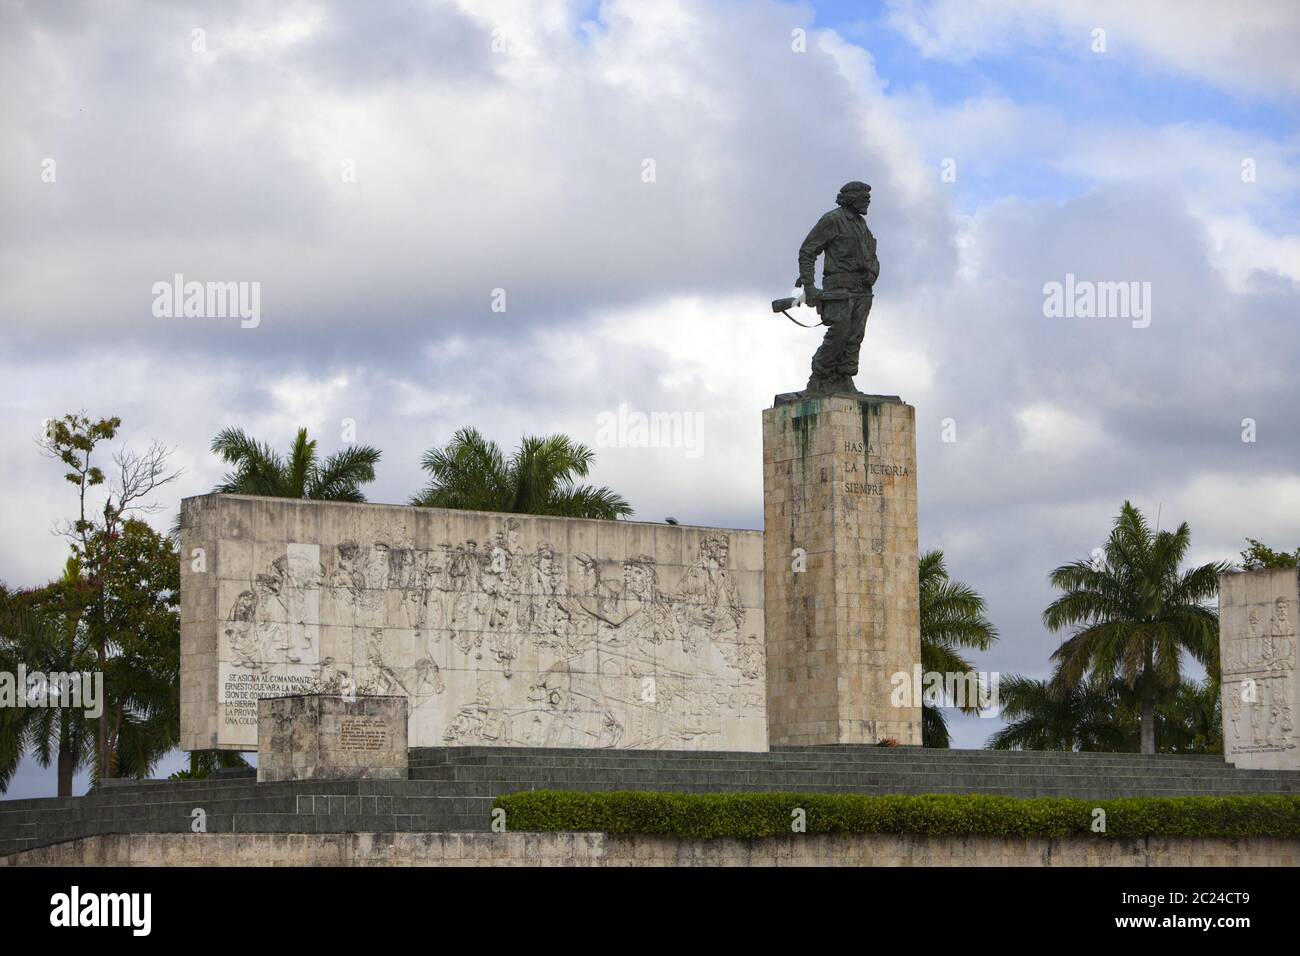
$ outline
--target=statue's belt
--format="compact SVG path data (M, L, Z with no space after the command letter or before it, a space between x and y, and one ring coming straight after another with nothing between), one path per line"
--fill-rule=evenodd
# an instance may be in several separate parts
M872 284L867 277L867 273L852 272L848 273L829 273L823 276L823 288L822 298L834 300L872 294Z
M873 297L872 289L868 288L863 290L838 289L836 290L823 290L820 297L822 301L840 301L854 298L869 297Z
M801 322L793 317L787 310L798 300L791 298L773 301L773 312L780 312L793 323L805 328L815 328L829 324L824 319L820 319L823 303L873 297L872 285L867 279L866 273L853 272L851 273L830 273L823 276L824 289L820 292L817 310L820 321L814 325ZM801 280L796 284L811 287L813 282Z

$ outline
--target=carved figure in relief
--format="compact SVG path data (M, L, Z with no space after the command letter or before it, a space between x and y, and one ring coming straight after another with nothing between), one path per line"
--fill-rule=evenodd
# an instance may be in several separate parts
M736 643L745 614L738 587L729 567L729 542L722 534L708 533L702 540L699 560L688 571L683 581L681 594L687 625L682 631L683 643L687 652L695 652L697 648L692 629L702 630L712 640L724 643Z
M572 642L572 616L568 606L565 579L554 550L548 542L541 542L528 564L527 576L522 583L523 597L522 606L526 608L525 617L527 630L537 645L550 648L562 648L570 652L578 650Z
M482 566L476 540L467 540L464 545L454 548L448 570L448 589L452 596L450 622L451 640L463 653L467 654L480 648L484 636L482 628L484 621L487 598L482 588Z
M461 707L446 729L443 738L446 743L466 744L481 741L495 741L499 735L500 713L500 702L495 699L491 687L485 682L480 682L475 697L470 701Z
M265 654L258 637L257 624L257 594L249 589L239 594L228 615L224 631L230 646L233 657L231 664L235 668L251 670L260 673L266 670Z
M1269 670L1294 670L1294 641L1295 630L1289 615L1289 602L1284 598L1278 598L1274 603L1274 609L1270 624L1269 637L1264 640L1263 655Z

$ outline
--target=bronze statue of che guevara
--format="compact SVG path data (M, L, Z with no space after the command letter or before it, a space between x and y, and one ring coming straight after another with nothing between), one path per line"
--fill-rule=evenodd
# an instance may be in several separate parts
M873 289L880 267L876 252L876 241L865 222L872 187L853 180L842 187L836 199L837 208L823 215L809 233L799 250L799 277L795 286L803 288L806 304L816 307L827 330L822 343L812 359L812 371L805 394L811 395L845 391L857 392L853 379L858 370L860 348L873 299ZM815 287L815 265L817 257L824 254L822 290Z

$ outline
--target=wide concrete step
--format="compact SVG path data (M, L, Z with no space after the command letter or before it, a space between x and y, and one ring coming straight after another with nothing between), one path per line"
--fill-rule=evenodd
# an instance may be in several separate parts
M966 777L939 774L917 775L731 775L667 776L652 774L600 774L596 772L567 771L562 773L495 776L438 785L442 792L453 793L523 789L584 789L598 784L602 789L707 792L720 790L819 791L831 788L845 792L873 792L881 787L903 793L965 792L970 793L1002 793L1015 796L1062 795L1124 797L1166 794L1214 796L1300 794L1300 787L1271 785L1263 782L1229 783L1204 783L1172 779L1153 781L1141 777L1091 776L1066 779L1051 774L1026 778L1012 775Z
M833 761L812 759L773 761L756 758L750 761L692 761L658 760L645 758L531 755L490 755L440 762L416 762L409 768L413 779L449 779L449 771L483 767L489 772L498 768L597 768L614 772L649 770L660 772L750 773L757 772L1001 773L1058 773L1081 774L1104 773L1140 774L1158 778L1187 778L1209 780L1268 780L1278 782L1300 783L1300 771L1244 771L1226 767L1174 764L1159 766L1131 762L1092 767L1067 764L969 760L945 763L923 760L881 760Z
M615 755L682 760L715 760L746 761L758 758L779 759L788 755L795 756L819 755L832 758L869 756L887 759L911 758L944 761L959 759L1046 761L1081 764L1137 761L1156 764L1191 763L1224 766L1223 757L1214 755L1194 755L1068 752L1062 751L1004 751L907 747L886 748L861 745L834 745L810 747L778 747L762 752L698 750L602 749L489 746L411 748L410 759L414 762L429 759L443 760L495 755L521 755L586 756Z

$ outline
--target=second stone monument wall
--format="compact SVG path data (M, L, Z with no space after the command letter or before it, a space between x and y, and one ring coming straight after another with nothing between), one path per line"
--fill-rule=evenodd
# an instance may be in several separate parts
M1300 602L1300 575L1295 568L1228 573L1220 576L1220 652L1224 750L1226 762L1247 769L1300 769L1300 736L1295 725L1300 702L1297 670L1300 666L1300 647L1297 640L1296 616Z

